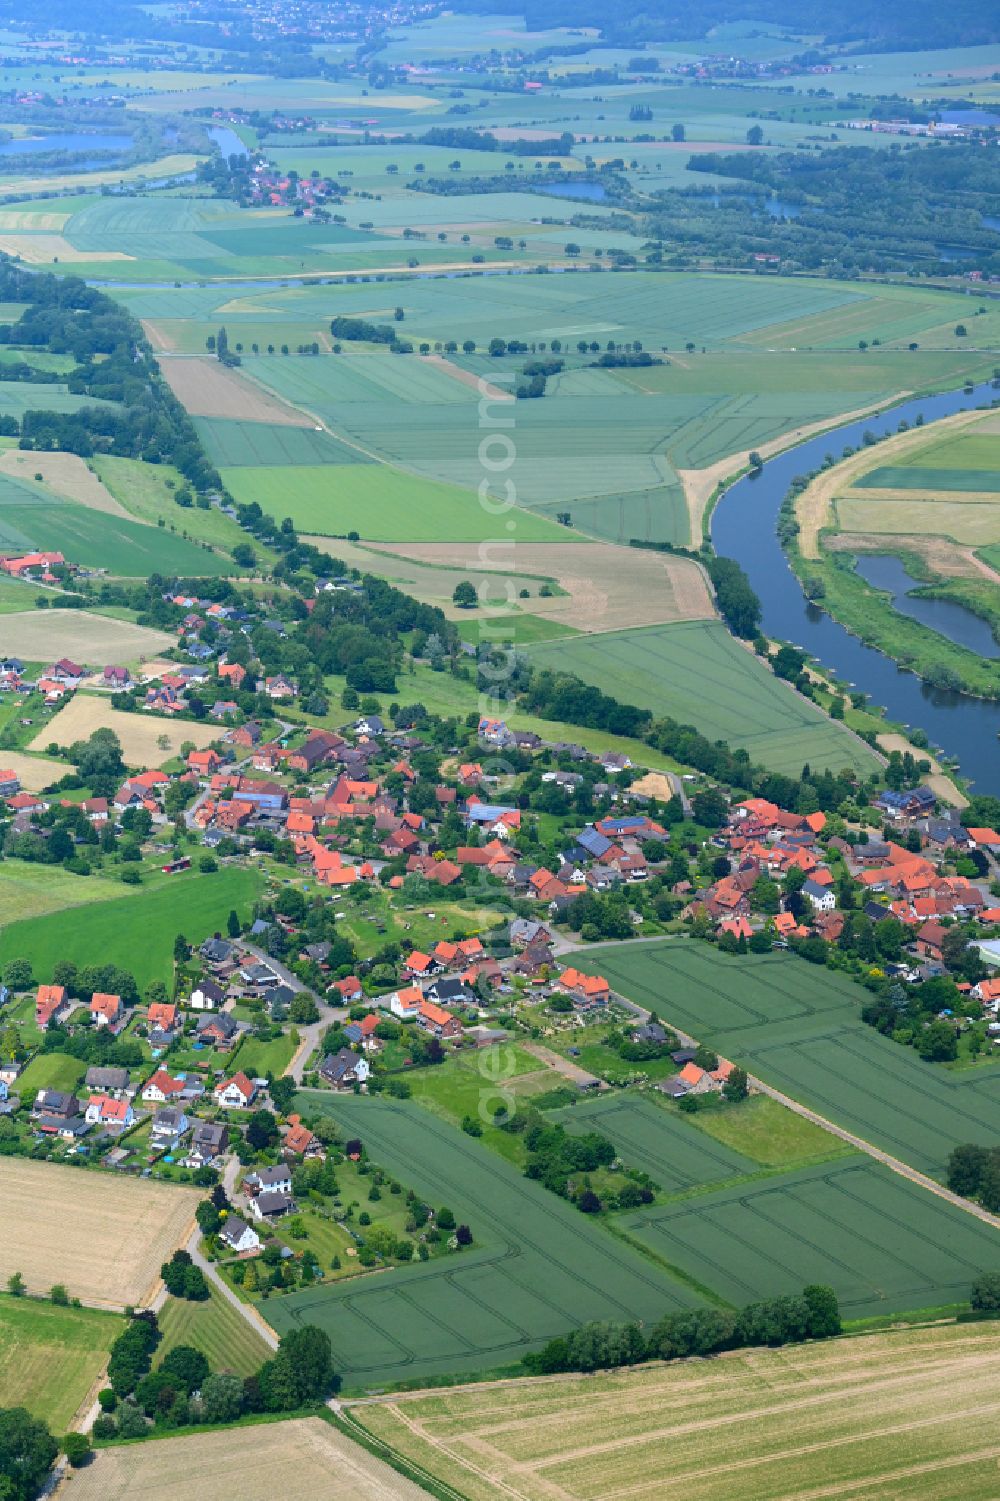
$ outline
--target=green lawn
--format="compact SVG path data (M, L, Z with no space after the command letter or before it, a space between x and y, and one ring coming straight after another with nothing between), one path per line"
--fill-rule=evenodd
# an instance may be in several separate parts
M43 1301L0 1294L0 1409L24 1405L32 1415L45 1421L57 1436L66 1431L103 1370L112 1343L123 1328L122 1318L91 1309L62 1307Z
M406 1078L416 1102L450 1124L460 1126L466 1116L483 1125L483 1142L512 1162L521 1163L524 1155L521 1137L500 1130L492 1125L493 1106L503 1103L507 1090L517 1099L530 1099L531 1094L556 1087L561 1080L537 1059L512 1042L479 1050L454 1053L441 1065L415 1069L407 1073Z
M297 1045L290 1034L284 1034L269 1043L250 1038L242 1043L233 1059L233 1066L253 1077L262 1077L270 1073L280 1077L294 1054Z
M68 1055L57 1053L37 1053L17 1081L17 1090L23 1099L31 1101L39 1089L71 1091L82 1081L87 1068L87 1064Z
M202 1303L168 1296L159 1316L159 1325L164 1337L157 1351L157 1365L176 1345L189 1345L203 1352L208 1359L213 1372L226 1371L245 1377L255 1372L271 1353L265 1341L223 1295L210 1285L210 1298Z
M792 1169L850 1153L851 1149L841 1140L767 1096L754 1095L739 1103L715 1110L701 1110L690 1118L692 1124L718 1142L743 1153L764 1167Z
M161 538L165 529L172 541L188 539L230 551L235 544L247 541L246 535L234 520L215 507L204 510L196 506L181 508L176 504L175 493L184 483L178 471L167 465L159 466L137 460L99 454L88 462L113 496L141 522L157 527L162 519L165 527L158 532ZM272 558L271 552L255 541L254 545L261 556ZM173 480L174 489L166 482Z
M576 637L556 643L540 643L527 651L536 666L572 673L622 701L694 726L711 740L723 739L748 751L752 761L779 772L798 776L803 765L870 773L876 765L872 752L839 724L771 673L754 654L739 644L719 621L701 621Z
M96 876L78 876L58 866L45 866L7 859L0 870L0 921L3 925L65 909L102 901L116 901L128 895L128 889L119 882Z
M195 943L224 926L232 908L246 916L261 885L261 874L253 868L235 867L207 875L185 873L171 878L171 883L124 899L100 902L41 917L12 923L0 933L0 964L19 956L30 960L37 981L49 979L56 960L69 959L81 967L90 964L115 963L132 972L142 990L155 979L170 981L174 940L179 932Z
M493 1369L517 1361L526 1350L589 1319L653 1318L668 1310L690 1307L695 1298L684 1286L475 1141L409 1101L301 1093L296 1103L306 1114L322 1108L347 1132L361 1136L370 1157L435 1207L445 1205L472 1228L475 1243L468 1250L397 1268L391 1273L364 1277L268 1300L265 1315L278 1332L316 1322L332 1337L335 1363L349 1389L383 1386L395 1381Z

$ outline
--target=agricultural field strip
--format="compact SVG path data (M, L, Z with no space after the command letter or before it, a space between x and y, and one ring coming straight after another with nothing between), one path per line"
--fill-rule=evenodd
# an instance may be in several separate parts
M816 1281L834 1286L846 1318L963 1302L974 1279L993 1263L996 1230L887 1169L860 1156L728 1188L677 1203L628 1212L618 1218L633 1236L736 1305Z
M561 1123L571 1132L600 1131L613 1141L620 1157L629 1167L637 1167L649 1173L654 1180L671 1192L699 1185L758 1175L762 1170L760 1165L646 1100L617 1095L609 1098L600 1098L546 1114L547 1118Z
M269 1302L265 1313L278 1331L303 1321L318 1320L328 1326L341 1366L351 1379L392 1379L388 1371L475 1369L509 1360L552 1334L591 1317L628 1318L691 1305L692 1294L522 1176L510 1165L466 1141L460 1132L416 1107L372 1101L323 1100L322 1105L344 1129L360 1131L371 1156L435 1202L445 1202L473 1225L478 1244L459 1259L398 1268L390 1278L368 1278L362 1287L334 1286ZM360 1356L348 1345L364 1329L369 1330L369 1350ZM428 1340L423 1358L408 1342L410 1328Z
M555 649L545 642L527 649L535 665L573 673L625 702L637 703L685 723L692 722L711 739L722 738L747 748L752 758L777 770L797 772L806 761L838 770L847 765L863 770L873 765L869 749L775 677L750 653L734 641L721 623L699 621L580 637Z
M676 1487L699 1501L731 1496L734 1470L753 1480L754 1494L780 1501L831 1494L823 1482L836 1480L838 1494L890 1495L991 1497L992 1468L978 1450L970 1462L967 1429L948 1420L952 1407L945 1394L961 1388L964 1400L977 1410L997 1378L997 1343L987 1332L960 1326L932 1331L910 1331L777 1351L736 1352L712 1362L694 1361L580 1378L560 1377L522 1383L507 1382L446 1393L426 1392L350 1405L350 1417L415 1461L429 1464L473 1501L492 1501L496 1476L503 1474L506 1494L528 1501L545 1501L556 1487L564 1500L603 1495L661 1494ZM968 1483L943 1493L935 1485L947 1468L972 1463ZM900 1441L905 1438L910 1464L900 1466ZM933 1488L925 1490L917 1477L926 1471ZM902 1491L897 1484L912 1476L916 1482Z
M817 972L786 956L729 960L696 944L656 941L622 950L606 947L592 961L584 953L577 962L585 969L600 969L612 985L639 1004L656 1010L672 1023L750 1067L766 1082L923 1173L940 1177L952 1146L1000 1131L1000 1079L996 1074L946 1075L864 1026L857 1014L864 994L845 978Z
M4 1198L4 1233L0 1240L0 1277L4 1280L17 1270L23 1273L30 1292L46 1293L54 1282L62 1282L86 1303L102 1307L142 1306L158 1285L160 1264L186 1238L193 1221L198 1192L169 1185L149 1183L7 1157L0 1162L0 1185Z
M426 1501L426 1492L316 1417L257 1425L250 1432L240 1427L166 1438L161 1441L103 1449L86 1468L74 1474L72 1488L75 1501L116 1501L131 1494L147 1501L221 1501L233 1495L237 1476L240 1501L315 1501L343 1497L355 1501Z

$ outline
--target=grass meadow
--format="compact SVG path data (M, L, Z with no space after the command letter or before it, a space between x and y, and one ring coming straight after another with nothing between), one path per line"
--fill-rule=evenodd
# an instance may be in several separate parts
M118 1316L87 1308L63 1307L33 1298L18 1298L0 1293L0 1407L25 1406L34 1417L44 1420L55 1434L66 1432L103 1370L113 1342L124 1326Z
M50 979L53 965L60 959L68 959L81 966L111 962L133 972L141 990L155 979L170 981L174 940L179 932L195 943L225 925L230 909L246 915L259 889L261 877L256 869L233 867L204 875L184 871L170 878L170 883L126 898L97 902L8 924L0 934L0 965L17 956L30 960L37 981Z
M747 750L752 760L773 770L797 775L804 764L838 770L847 767L866 774L874 768L874 757L867 747L778 679L753 654L737 643L719 621L699 621L576 637L560 643L541 643L528 649L534 665L572 673L624 702L650 708L654 713L692 724L711 740L722 739Z
M1000 1350L992 1324L896 1330L867 1337L726 1354L711 1361L693 1360L594 1375L417 1394L399 1401L348 1408L349 1419L471 1501L494 1501L499 1474L509 1501L548 1501L557 1485L562 1501L587 1501L614 1494L683 1496L689 1501L730 1501L736 1483L745 1495L773 1501L799 1501L803 1496L862 1495L873 1501L947 1501L993 1501L1000 1450L988 1428L977 1427L973 1416L990 1412L1000 1368Z
M496 538L498 523L470 492L383 465L362 462L320 466L236 468L222 470L224 482L239 504L257 503L268 513L282 517L288 515L300 531L335 536L355 532L365 541L489 541ZM521 510L516 513L518 538L525 541L566 541L566 531L555 523Z

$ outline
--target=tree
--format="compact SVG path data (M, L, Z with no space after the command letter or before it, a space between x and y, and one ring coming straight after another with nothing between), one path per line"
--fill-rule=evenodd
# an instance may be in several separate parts
M970 1306L978 1312L1000 1313L1000 1272L987 1272L981 1274L973 1284L970 1296Z
M271 1144L276 1143L280 1135L276 1119L273 1113L267 1110L260 1110L255 1112L247 1128L246 1137L250 1145L258 1152L266 1151Z
M723 1087L723 1095L728 1102L736 1103L748 1097L748 1077L746 1071L738 1066L734 1066Z
M227 932L230 939L235 939L239 937L241 932L241 924L237 912L231 909L227 921Z
M826 1338L840 1335L842 1325L838 1301L834 1290L827 1285L811 1284L803 1288L802 1296L809 1309L808 1335L813 1338Z
M176 1380L188 1394L201 1387L209 1372L208 1360L202 1352L189 1345L177 1345L169 1351L160 1364L159 1370Z
M453 603L462 608L474 608L478 602L478 594L474 585L468 580L461 580L456 586L453 592Z
M272 1102L276 1110L283 1115L287 1115L291 1108L297 1088L295 1080L287 1076L282 1076L269 1082L268 1091Z
M91 1445L90 1440L85 1434L78 1432L70 1432L63 1439L62 1448L70 1465L74 1468L80 1468L88 1462L91 1452Z
M322 1400L336 1390L340 1384L333 1368L331 1343L327 1334L315 1326L307 1325L281 1337L277 1355L261 1367L259 1378L266 1411L288 1410L312 1401Z
M17 958L8 962L3 971L4 982L10 990L22 990L30 988L33 983L33 973L30 961L24 958Z
M754 125L747 130L746 135L746 143L752 146L758 146L762 144L764 140L764 131L760 125Z
M686 138L686 133L685 126L680 123L676 123L672 126L671 133L673 142L683 142Z
M238 1376L228 1372L221 1372L208 1375L201 1386L201 1395L204 1418L207 1423L227 1423L235 1421L243 1410L244 1391L243 1382ZM252 1261L248 1266L248 1271L253 1265Z
M7 1280L7 1289L9 1294L16 1297L20 1297L24 1295L26 1290L26 1285L23 1276L19 1271L15 1271Z
M985 1147L971 1143L955 1146L949 1157L947 1172L947 1186L953 1192L967 1198L973 1197L978 1193L989 1154Z
M58 1452L58 1445L44 1422L34 1418L22 1407L0 1409L0 1498L4 1501L32 1501L41 1487Z

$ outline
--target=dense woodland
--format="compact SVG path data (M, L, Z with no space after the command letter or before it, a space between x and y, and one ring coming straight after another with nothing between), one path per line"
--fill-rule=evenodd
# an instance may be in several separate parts
M747 186L660 193L647 225L650 235L690 253L710 255L721 264L750 264L756 254L778 255L784 270L825 268L837 274L909 270L942 274L953 269L956 256L964 266L1000 275L1000 260L995 233L983 224L983 215L994 213L1000 189L1000 154L971 140L875 149L844 145L769 155L750 152L694 155L687 165L691 174L712 173L736 179ZM772 217L763 199L774 195L788 206L790 217Z

